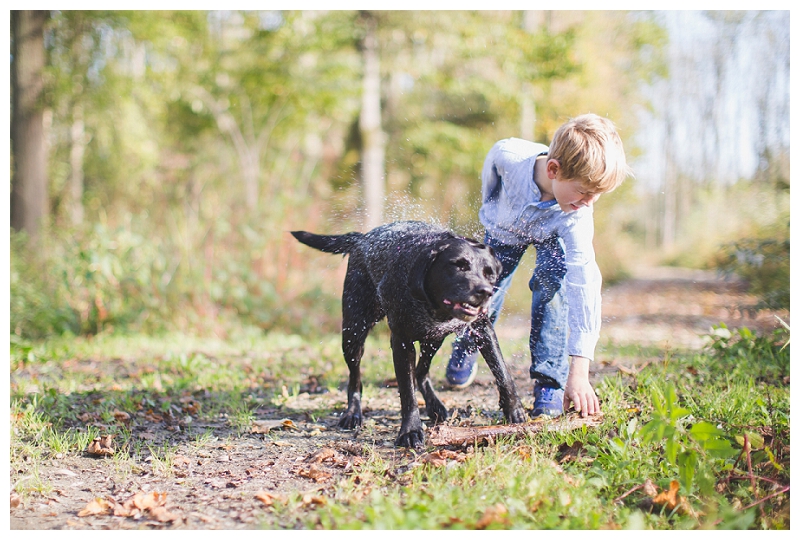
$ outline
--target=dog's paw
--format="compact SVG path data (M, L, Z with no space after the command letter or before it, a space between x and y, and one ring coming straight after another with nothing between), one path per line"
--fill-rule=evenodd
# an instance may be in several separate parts
M508 423L516 424L528 422L528 415L523 407L520 405L512 409L505 414Z
M362 424L362 416L360 412L354 413L345 412L340 419L338 424L339 428L346 430L355 430L360 428Z
M435 424L439 424L445 421L449 418L449 414L447 408L441 403L434 404L426 408L427 413L430 420Z
M414 449L424 449L424 434L422 429L416 429L404 433L400 433L395 442L395 445L399 447L404 447Z

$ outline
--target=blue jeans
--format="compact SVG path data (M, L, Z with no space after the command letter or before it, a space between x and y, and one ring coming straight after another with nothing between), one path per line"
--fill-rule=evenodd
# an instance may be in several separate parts
M558 237L553 236L543 242L532 244L536 250L536 266L528 286L532 291L530 347L532 362L529 376L545 385L564 389L569 371L569 359L567 353L568 328L567 323L568 309L564 287L566 268L563 244ZM489 317L493 324L497 319L513 276L528 245L503 245L486 232L485 243L493 248L503 267L497 289L490 302ZM454 339L451 360L477 352L477 348L468 332Z

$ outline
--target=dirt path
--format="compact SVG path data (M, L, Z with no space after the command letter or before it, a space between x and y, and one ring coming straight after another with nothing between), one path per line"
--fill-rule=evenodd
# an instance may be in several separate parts
M235 434L223 418L218 423L192 424L191 431L212 433L201 445L194 439L178 436L181 426L162 424L158 431L133 428L131 444L171 445L172 452L168 463L155 458L142 461L94 458L75 454L49 456L11 471L10 529L251 529L261 527L291 527L291 523L275 523L265 506L294 492L301 492L300 506L320 505L335 483L375 451L396 471L414 466L419 457L394 449L393 442L400 419L395 387L388 386L364 395L365 426L358 434L339 432L336 414L318 416L322 410L338 411L346 400L343 390L318 394L304 392L286 401L282 407L256 410L256 422L272 422L273 430L268 434L259 433ZM592 372L594 381L643 358L640 354L627 358L611 357L602 344L652 346L655 350L701 348L701 335L721 321L732 327L746 326L764 333L777 326L773 314L744 315L735 307L754 302L744 294L741 284L722 281L709 273L671 269L654 269L605 290L603 336ZM454 421L478 424L499 421L496 388L485 366L469 390L458 392L442 389L440 396L447 407L458 415ZM522 395L530 393L529 360L524 348L505 354ZM529 321L510 318L497 324L500 339L524 343ZM15 500L15 486L33 479L47 488ZM80 515L93 505L99 505L99 514ZM292 422L275 430L274 424L286 418ZM434 377L443 378L443 364L434 371ZM117 505L119 515L111 515L107 509ZM141 494L158 494L143 502ZM530 407L529 396L522 400Z

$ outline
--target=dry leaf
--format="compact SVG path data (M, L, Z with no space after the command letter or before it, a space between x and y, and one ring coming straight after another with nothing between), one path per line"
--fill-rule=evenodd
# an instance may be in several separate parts
M666 509L670 511L676 510L679 514L686 515L693 517L698 517L698 513L690 506L687 500L679 495L678 492L680 486L678 481L671 480L669 490L659 493L652 498L652 504ZM645 490L647 488L645 483Z
M176 455L173 459L173 465L178 466L182 466L187 465L191 463L191 460L185 456L181 455Z
M651 497L655 497L658 492L657 488L653 482L648 478L642 486L643 491L647 496Z
M87 448L87 453L100 456L113 455L115 451L112 440L115 435L104 435L106 436L97 437L91 442Z
M503 526L507 526L509 523L507 516L508 512L506 507L503 504L499 503L494 506L487 509L484 513L480 520L476 523L475 528L477 530L485 530L489 525L495 524Z
M150 515L156 520L160 522L173 522L180 521L181 517L169 511L165 507L161 506L159 507L151 508L149 511Z
M314 480L316 482L321 482L325 481L329 479L333 476L332 473L326 471L321 469L315 464L311 464L308 469L302 469L297 470L297 475Z
M266 506L272 506L276 498L272 494L263 491L256 493L255 498L262 502Z
M435 467L443 466L447 464L447 460L454 460L457 462L464 462L467 458L466 454L445 449L439 449L439 450L425 454L418 459L419 462L425 464L429 464Z
M251 429L251 433L261 433L266 434L273 430L292 429L298 429L291 419L284 419L282 420L269 420L253 421Z
M20 496L16 493L11 493L10 496L10 507L13 508L20 506L21 502L22 502Z
M84 517L92 515L110 514L113 508L113 503L112 503L101 498L95 498L87 504L87 506L82 510L77 513L78 517Z
M682 498L678 495L679 485L678 481L672 479L669 490L658 494L653 499L653 503L663 506L666 506L668 510L672 510L680 503Z
M114 410L112 414L117 421L125 422L130 420L130 415L124 411Z
M307 462L320 463L326 460L335 460L337 453L335 450L329 447L323 447L323 448L312 454L306 457L304 461Z
M303 506L324 506L327 502L326 497L319 495L315 495L307 494L303 496L302 502Z
M146 494L139 492L132 497L133 504L141 510L149 510L164 505L166 501L167 495L165 492L154 492Z

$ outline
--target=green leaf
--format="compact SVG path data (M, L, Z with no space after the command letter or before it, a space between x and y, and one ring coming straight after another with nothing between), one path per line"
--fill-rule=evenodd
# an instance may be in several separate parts
M678 452L681 448L680 442L673 438L667 438L665 445L666 455L667 459L670 463L675 464Z
M670 413L670 418L673 422L678 419L689 415L691 413L688 409L680 407L674 407L676 408L671 408Z
M628 422L626 429L626 431L628 438L628 439L632 438L638 426L638 419L635 417Z
M685 488L687 492L690 492L694 479L698 462L699 460L697 453L693 451L687 451L681 453L678 457L679 472L682 484Z
M785 468L779 463L778 463L775 457L770 448L765 446L764 449L769 459L769 460L775 468L776 470L781 471Z
M707 440L711 438L718 438L723 436L726 434L712 423L706 421L702 421L693 425L690 431L692 437L699 442Z
M659 419L654 419L641 427L640 431L640 435L645 443L649 443L662 438L666 424Z

